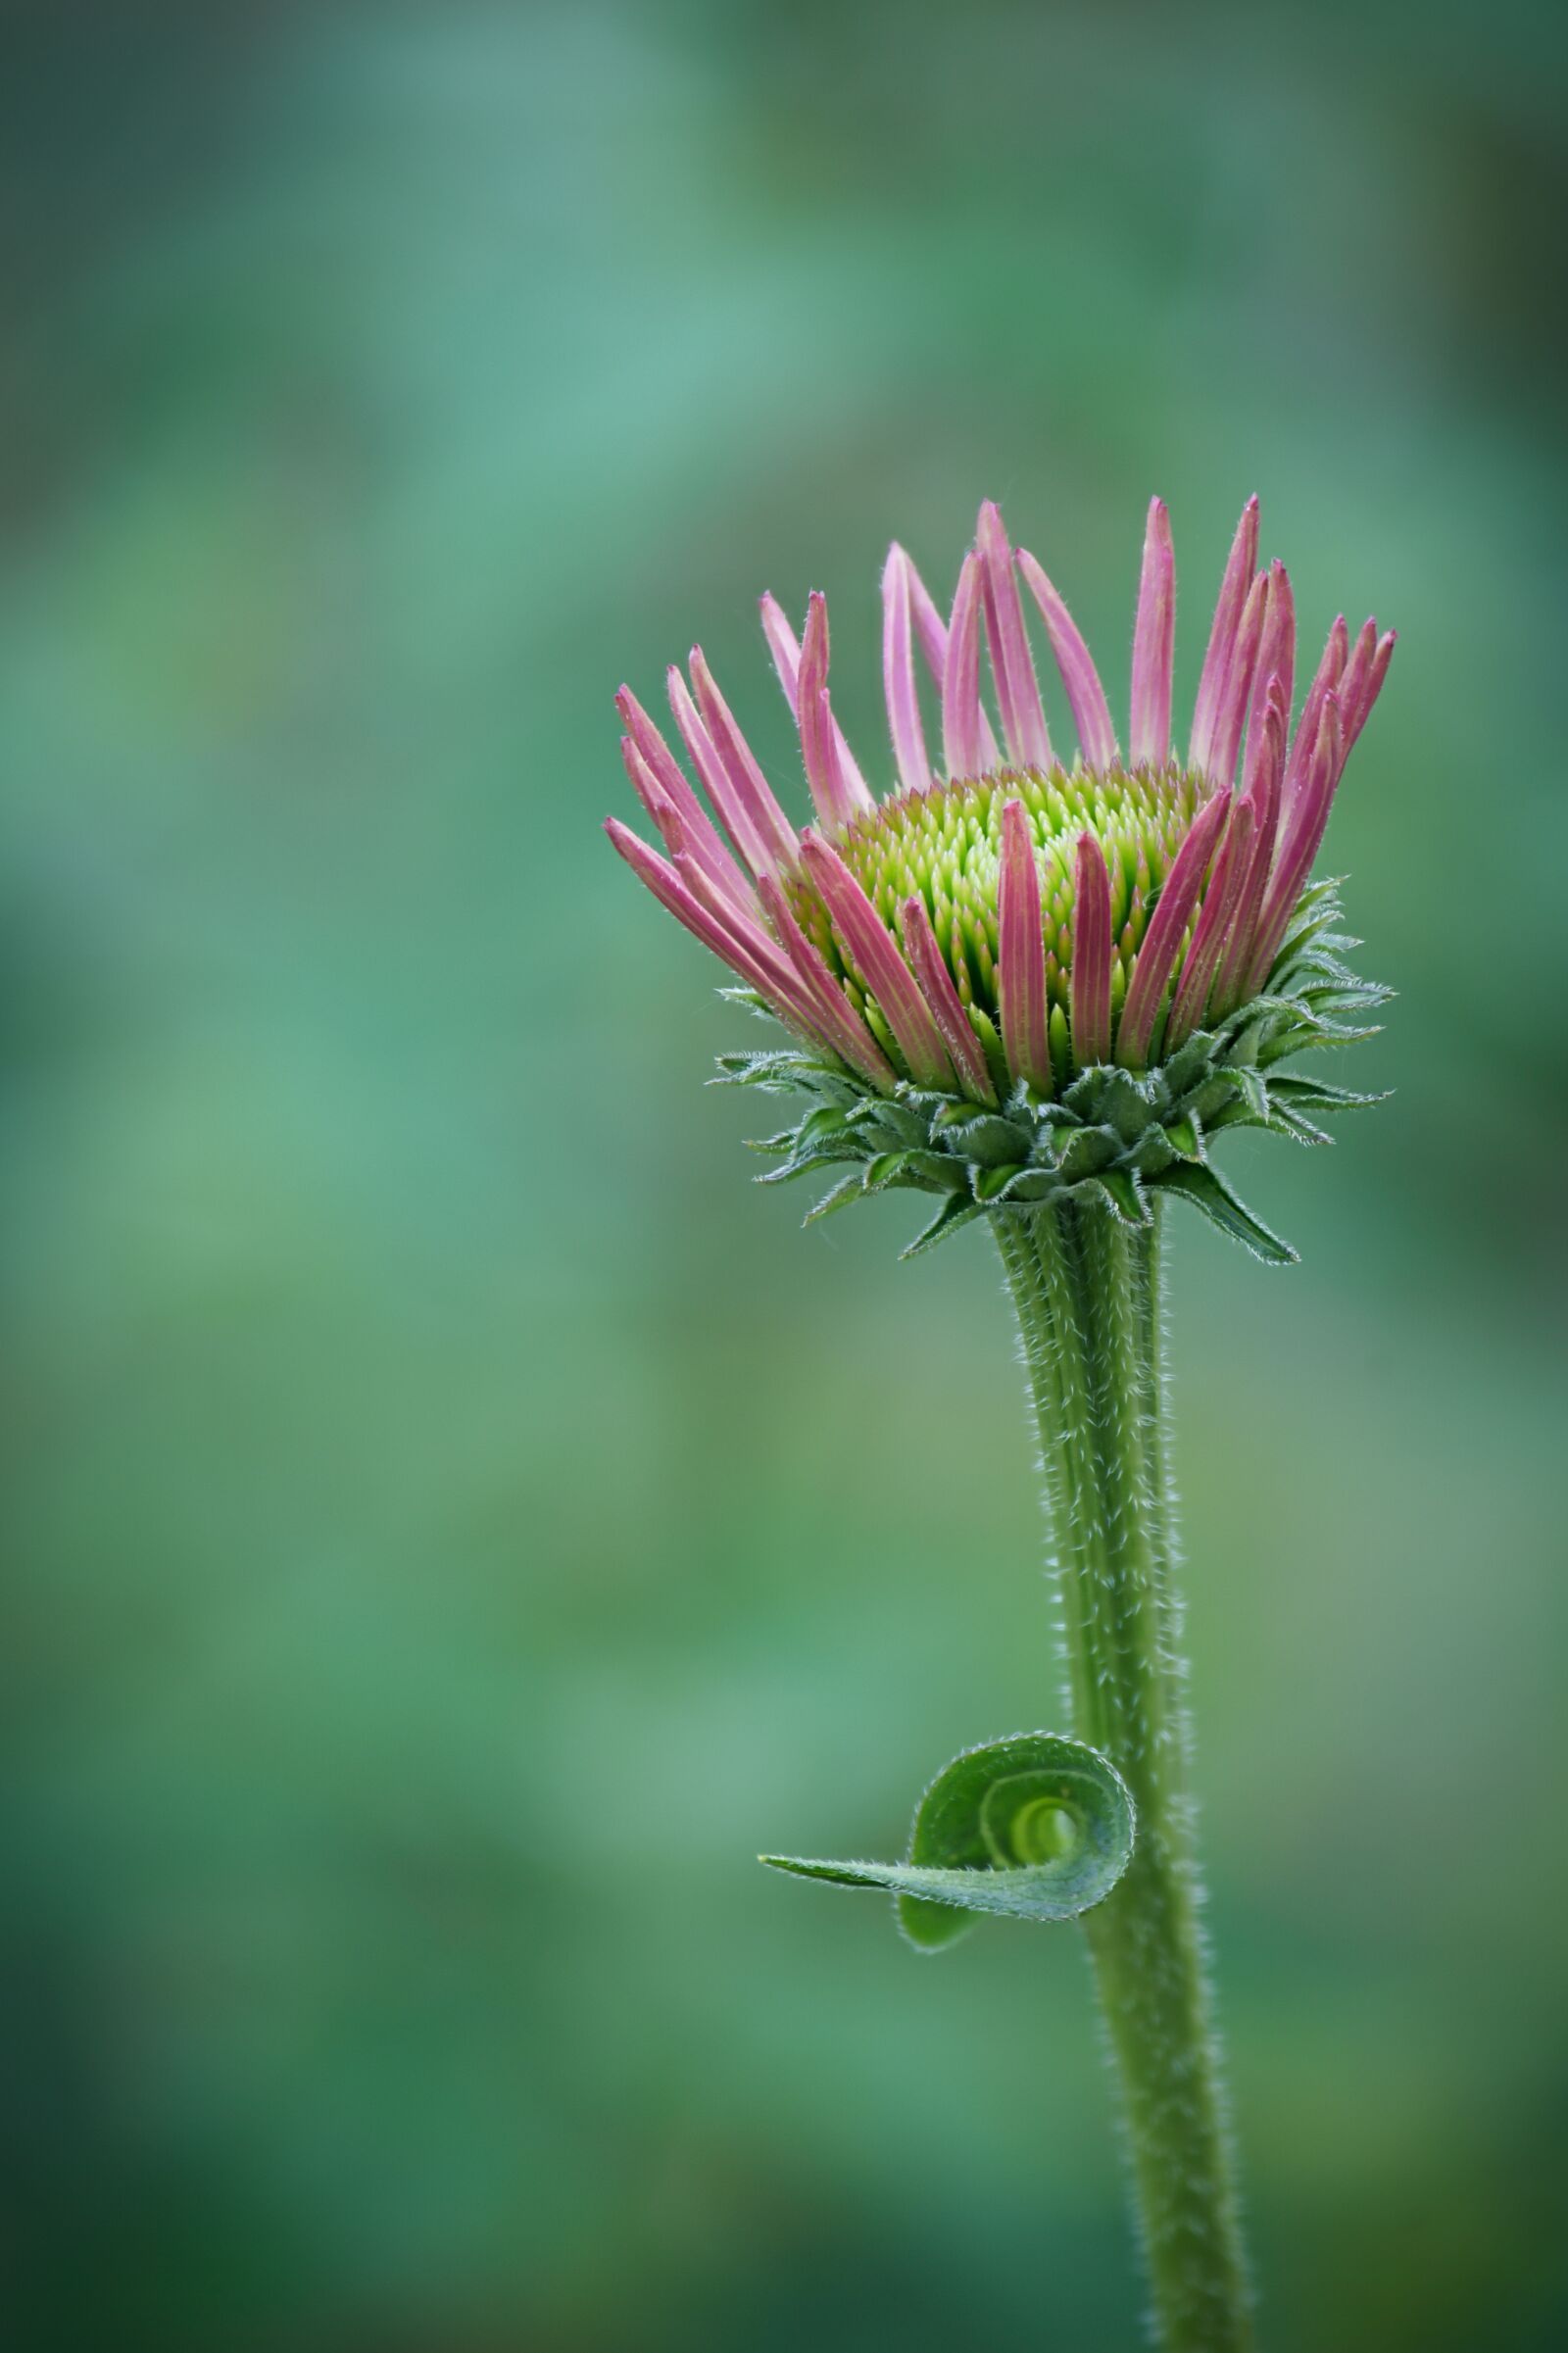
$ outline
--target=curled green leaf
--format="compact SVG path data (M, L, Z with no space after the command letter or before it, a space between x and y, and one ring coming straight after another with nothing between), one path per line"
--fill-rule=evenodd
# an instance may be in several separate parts
M1014 1737L964 1751L940 1773L919 1802L905 1864L823 1861L767 1854L760 1859L782 1871L842 1886L884 1887L895 1894L901 1927L911 1942L923 1949L939 1949L963 1934L978 1913L1045 1921L1076 1917L1107 1896L1128 1866L1135 1836L1134 1803L1118 1772L1098 1750L1068 1738L1039 1733Z

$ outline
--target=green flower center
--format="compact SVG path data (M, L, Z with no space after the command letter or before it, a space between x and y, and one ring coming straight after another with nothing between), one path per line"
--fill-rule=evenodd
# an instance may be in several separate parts
M1077 840L1087 829L1106 851L1112 913L1112 1008L1118 1013L1160 887L1205 792L1198 781L1173 762L1162 768L1004 770L973 780L951 782L885 801L838 837L837 846L895 938L903 944L903 902L922 897L962 1004L995 1021L997 1017L998 896L1003 809L1011 799L1021 801L1031 823L1041 880L1047 982L1055 1032L1064 1037L1070 984L1074 900L1073 869ZM863 1006L864 985L832 930L825 908L808 882L795 885L794 904L804 927Z

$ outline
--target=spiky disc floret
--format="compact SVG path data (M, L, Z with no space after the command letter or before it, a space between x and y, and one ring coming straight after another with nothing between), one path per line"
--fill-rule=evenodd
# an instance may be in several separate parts
M838 853L917 973L910 932L925 917L957 1001L984 1054L992 1087L1004 1093L1013 1076L1004 1048L1000 956L1004 810L1016 802L1038 880L1042 975L1049 1059L1067 1076L1105 1054L1079 1053L1071 1034L1079 843L1088 836L1105 867L1111 948L1104 982L1111 1032L1116 1027L1154 905L1205 793L1203 783L1176 767L1129 772L1117 762L1104 772L1054 763L1048 771L1004 769L985 777L902 794L853 820L837 842ZM863 974L836 933L828 905L807 872L788 891L797 918L895 1062L905 1061Z
M1180 1191L1267 1256L1290 1254L1228 1195L1208 1163L1206 1138L1242 1120L1323 1141L1309 1114L1365 1099L1273 1071L1284 1055L1348 1037L1380 995L1339 963L1332 895L1305 888L1346 760L1379 692L1395 641L1368 620L1353 645L1338 618L1291 737L1296 613L1284 566L1257 570L1257 502L1245 509L1223 577L1185 760L1170 750L1175 571L1168 519L1159 500L1151 506L1135 627L1129 751L1124 761L1098 673L1061 599L1033 556L1010 548L997 509L985 506L946 622L897 545L884 571L884 678L900 790L877 803L831 710L827 605L813 594L800 641L772 598L762 599L763 629L795 719L819 826L796 835L700 654L670 677L671 710L716 826L643 708L622 689L623 760L667 857L609 819L612 841L660 900L740 975L747 1000L797 1033L799 1050L726 1059L728 1078L803 1089L816 1100L798 1129L775 1141L784 1177L839 1161L859 1163L821 1207L898 1183L947 1197L923 1244L974 1214L1090 1188L1127 1217L1146 1217L1150 1187ZM1054 754L1024 621L1020 578L1042 617L1081 743L1070 768ZM940 691L942 762L932 767L917 690L917 649ZM1000 731L980 699L981 637L988 644Z

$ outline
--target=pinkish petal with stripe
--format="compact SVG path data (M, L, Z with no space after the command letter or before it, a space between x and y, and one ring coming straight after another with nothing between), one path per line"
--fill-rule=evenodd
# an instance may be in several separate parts
M1012 564L1012 552L996 503L987 500L980 509L975 547L980 558L985 624L1005 744L1010 758L1020 766L1044 769L1051 764L1052 751Z
M999 909L998 987L1003 1046L1012 1076L1049 1095L1052 1076L1041 890L1031 828L1022 801L1008 800L1003 810Z
M1211 780L1228 789L1234 783L1266 616L1269 586L1267 573L1259 573L1251 584L1237 633L1221 698L1208 771Z
M838 850L809 830L803 839L803 861L820 893L843 947L877 1005L914 1079L925 1085L940 1088L954 1085L955 1073L938 1025L892 933Z
M1089 650L1066 606L1037 560L1027 550L1017 551L1017 565L1040 611L1071 709L1084 763L1092 768L1109 767L1119 756L1109 706Z
M1188 764L1205 771L1210 765L1224 690L1246 603L1256 566L1259 533L1259 502L1254 495L1243 510L1224 571L1195 707Z
M903 790L909 792L925 790L932 781L916 686L911 577L912 567L903 550L895 543L889 553L882 581L884 688L891 736Z
M1107 1061L1110 1055L1112 941L1110 894L1103 848L1095 835L1085 832L1077 839L1074 869L1075 891L1071 984L1071 1029L1075 1058L1081 1068Z
M1133 646L1129 758L1134 764L1163 764L1170 748L1174 649L1175 602L1174 549L1168 514L1163 501L1155 497L1150 505Z
M1246 799L1234 804L1214 873L1182 966L1164 1037L1165 1052L1172 1052L1202 1023L1228 928L1250 871L1256 819L1255 804Z
M1149 929L1137 956L1117 1034L1116 1058L1126 1067L1143 1068L1148 1058L1156 1022L1188 924L1194 912L1221 829L1229 816L1230 795L1222 790L1200 810L1184 839L1158 897Z
M746 805L760 839L767 846L770 862L788 871L796 860L796 836L722 696L699 647L692 648L689 667L699 709L710 738L739 799Z
M965 1091L983 1103L995 1104L997 1098L983 1050L968 1019L922 898L910 895L902 907L904 947L913 974L934 1016Z
M951 776L960 779L981 774L979 674L979 630L982 601L981 568L978 557L970 553L961 568L948 634L943 683L943 721L945 758Z

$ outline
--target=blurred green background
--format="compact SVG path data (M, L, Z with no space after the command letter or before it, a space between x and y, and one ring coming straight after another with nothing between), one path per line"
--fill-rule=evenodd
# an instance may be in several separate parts
M1270 1274L1189 1219L1176 1224L1176 1367L1211 1912L1272 2353L1530 2353L1568 2342L1563 1470L1563 653L1565 17L1546 0L1472 8L605 4L11 8L7 10L0 368L5 1610L0 1637L4 2293L17 2344L187 2353L788 2353L1138 2341L1113 2136L1077 1936L999 1925L936 1963L901 1949L882 1905L770 1879L757 1848L891 1852L922 1781L959 1745L1058 1716L1025 1422L999 1279L982 1235L900 1269L913 1211L896 1199L809 1235L740 1149L767 1106L702 1088L714 1053L753 1034L599 836L606 809L630 815L610 697L701 638L774 774L796 774L754 597L831 592L840 711L863 754L880 745L875 576L896 532L945 593L984 493L1064 585L1121 703L1145 498L1172 504L1189 696L1235 513L1255 488L1315 653L1335 609L1397 623L1403 643L1335 821L1364 963L1401 993L1359 1073L1399 1093L1324 1155L1242 1143L1232 1171L1304 1262Z

